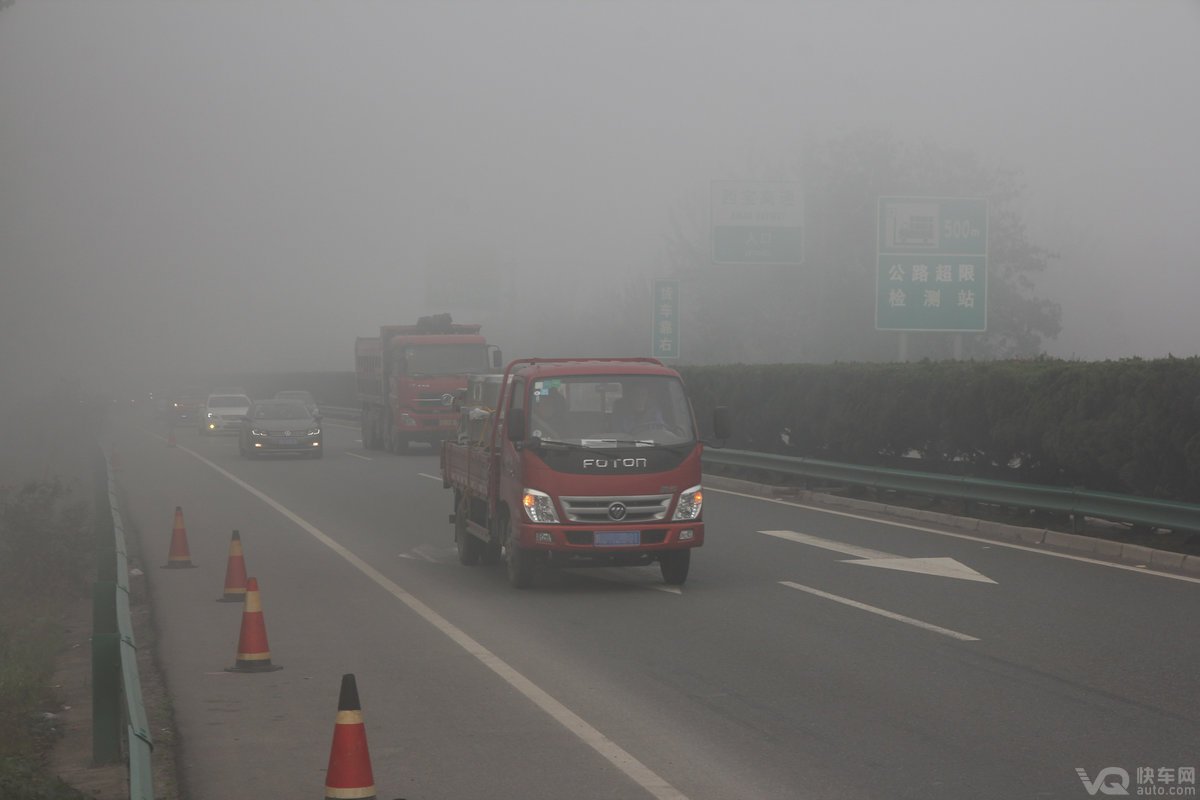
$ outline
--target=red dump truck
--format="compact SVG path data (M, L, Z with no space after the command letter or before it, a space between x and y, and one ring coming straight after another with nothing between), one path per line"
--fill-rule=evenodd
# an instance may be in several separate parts
M702 442L698 437L693 412L678 372L651 358L584 358L576 359L525 359L511 362L498 380L498 396L492 408L473 408L462 417L477 420L480 414L491 414L489 423L442 445L441 464L444 487L453 489L454 504L451 518L460 562L466 565L505 562L510 583L517 588L530 587L540 566L646 565L658 562L665 583L681 585L689 573L691 550L704 544L701 471ZM728 410L716 409L712 428L717 439L728 438Z
M367 449L405 452L411 442L437 442L455 433L459 415L452 406L455 399L466 387L469 374L492 372L500 367L500 351L488 344L480 333L481 325L454 323L448 313L419 318L416 325L389 325L380 328L379 337L357 337L355 350L357 392L361 408L362 445Z

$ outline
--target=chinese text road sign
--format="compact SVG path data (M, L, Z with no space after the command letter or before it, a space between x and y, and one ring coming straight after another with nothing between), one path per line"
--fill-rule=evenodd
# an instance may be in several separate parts
M880 197L878 215L876 330L979 332L987 330L987 207L985 199L965 198Z
M712 181L711 200L712 258L714 264L800 264L803 259L803 199L799 183L780 181Z
M651 354L658 358L679 358L679 345L678 280L655 280L653 292L653 322Z

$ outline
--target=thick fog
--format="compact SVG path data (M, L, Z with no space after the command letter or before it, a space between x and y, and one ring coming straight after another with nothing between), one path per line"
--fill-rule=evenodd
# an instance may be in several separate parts
M66 2L18 0L0 9L0 363L5 393L72 380L97 389L152 383L165 373L352 369L353 337L442 310L476 323L511 356L604 350L611 332L591 307L672 272L665 246L675 220L707 208L712 180L763 178L789 168L807 147L868 128L973 153L992 168L1017 170L1023 190L1018 203L1030 240L1058 254L1030 291L1062 306L1062 332L1044 345L1051 355L1086 359L1197 354L1200 349L1195 302L1200 293L1200 9L1195 0L850 2Z

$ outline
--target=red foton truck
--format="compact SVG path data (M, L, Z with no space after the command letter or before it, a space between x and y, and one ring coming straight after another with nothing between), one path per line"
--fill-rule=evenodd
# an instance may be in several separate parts
M500 367L501 359L499 350L487 344L480 332L480 324L455 324L447 313L418 319L417 325L393 325L381 327L379 337L357 337L355 349L357 391L360 403L362 440L365 449L405 452L410 442L419 441L434 443L454 434L459 416L452 406L459 393L466 388L468 374L490 372Z
M702 441L698 438L693 412L679 374L653 358L523 359L508 364L500 384L500 399L484 442L443 441L441 461L443 485L454 490L453 525L460 562L466 564L505 562L510 583L517 588L529 587L541 566L645 565L658 561L665 583L681 585L688 576L691 549L703 545L701 470ZM728 438L729 416L724 408L714 411L713 429L717 439Z

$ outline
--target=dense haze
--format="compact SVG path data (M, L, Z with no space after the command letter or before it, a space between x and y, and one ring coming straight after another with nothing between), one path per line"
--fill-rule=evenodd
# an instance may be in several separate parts
M869 127L976 153L989 166L1019 170L1025 189L1019 202L1031 240L1060 254L1032 291L1063 306L1062 334L1045 348L1054 356L1089 359L1197 354L1200 346L1193 303L1200 292L1200 5L1192 0L1108 2L781 2L369 3L71 2L21 0L0 10L0 362L6 394L77 378L87 388L153 384L164 372L350 370L354 336L445 309L463 321L479 321L509 356L605 350L606 331L592 323L570 331L506 313L509 301L448 303L429 297L429 265L477 265L496 297L538 298L546 307L581 308L640 278L667 276L664 246L675 214L707 204L711 180L759 177L773 165L791 165L807 145Z

